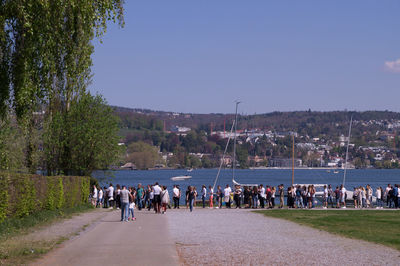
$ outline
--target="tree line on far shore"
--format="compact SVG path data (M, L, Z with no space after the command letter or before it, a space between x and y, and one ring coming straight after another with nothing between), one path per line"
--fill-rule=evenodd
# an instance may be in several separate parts
M395 159L400 158L400 144L399 127L390 128L390 123L397 124L400 120L400 113L385 111L352 112L346 111L322 112L314 112L310 110L299 112L275 112L267 114L253 115L240 115L238 125L239 130L256 130L280 135L296 131L295 143L314 143L320 145L324 144L332 147L331 151L322 154L322 158L325 163L329 160L329 155L334 155L345 159L346 147L340 144L339 137L347 136L350 119L353 115L353 121L351 141L352 145L349 150L349 160L357 168L364 168L369 167L390 169L399 167L399 162ZM118 107L114 107L115 113L120 119L120 134L127 147L127 153L126 162L134 162L138 169L152 168L157 164L165 164L170 167L195 168L218 168L227 140L216 134L211 134L225 129L229 130L233 119L232 114L179 114L167 112L144 110L137 110ZM290 135L275 137L268 137L264 135L259 137L256 141L246 141L246 137L239 137L240 144L237 148L236 158L242 168L257 166L268 166L268 160L275 158L292 158L292 139ZM311 167L321 167L321 154L311 151L305 147L296 147L295 157L302 160L304 166ZM363 147L384 147L385 153L382 160L376 160L373 152L363 149ZM169 131L172 126L188 127L192 130L183 134ZM228 154L232 154L233 148L231 144L228 148ZM158 152L164 154L163 159ZM258 161L253 160L257 156ZM165 156L169 157L166 162Z

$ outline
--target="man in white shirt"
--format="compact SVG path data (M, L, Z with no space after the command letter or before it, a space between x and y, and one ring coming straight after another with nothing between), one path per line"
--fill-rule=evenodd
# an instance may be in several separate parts
M206 190L206 186L204 184L202 187L202 202L203 208L205 208L206 194L207 194Z
M345 185L341 185L340 193L341 199L340 197L340 202L342 206L342 208L346 208L346 190L344 186Z
M173 192L173 193L174 209L178 208L179 210L179 203L180 195L180 191L177 185L174 185Z
M114 188L112 184L110 182L110 185L108 189L107 188L109 207L111 209L115 208L114 207Z
M101 187L99 187L98 193L98 197L96 207L100 205L100 209L102 207L103 201L103 191Z
M155 213L161 213L161 199L160 195L162 190L157 181L153 187L154 195L154 205Z
M326 185L324 185L323 200L323 209L327 209L328 201L328 189Z
M97 188L94 184L93 186L93 190L91 202L93 206L96 206L98 194L98 192Z
M230 204L231 205L230 195L232 191L228 184L227 184L225 189L224 190L224 200L226 204L227 209L228 208L231 208Z
M265 200L266 196L265 189L261 183L260 187L259 191L260 190L259 198L260 202L260 207L263 208L265 207Z

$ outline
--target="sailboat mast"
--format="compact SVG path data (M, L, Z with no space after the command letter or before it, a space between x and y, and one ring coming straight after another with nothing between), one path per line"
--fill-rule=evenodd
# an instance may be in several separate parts
M234 124L234 136L233 147L234 145L233 154L233 163L232 170L233 168L232 175L232 179L233 181L235 176L236 160L236 140L237 136L236 134L237 130L237 126L238 110L238 106L240 102L238 101L236 101L235 117Z
M292 187L294 183L294 133L292 136Z
M344 171L343 182L343 186L345 186L345 183L347 168L348 154L350 138L351 134L352 122L353 115L352 114L350 122L348 138L347 143L346 153L345 162Z

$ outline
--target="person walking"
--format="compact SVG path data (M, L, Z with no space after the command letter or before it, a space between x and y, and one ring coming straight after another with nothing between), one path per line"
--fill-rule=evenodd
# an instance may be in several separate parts
M134 214L134 211L136 195L137 195L135 191L131 188L129 190L130 194L129 195L129 202L128 217L128 221L131 220L133 221L137 219L135 218Z
M167 205L169 204L170 199L169 194L167 188L167 186L163 186L162 189L163 189L160 194L162 207L162 214L165 214L167 209Z
M376 209L381 209L383 208L382 193L382 187L378 187L375 192L376 200L376 205L377 203Z
M358 208L358 195L359 191L357 187L354 187L353 193L354 207L354 208Z
M260 184L259 189L259 194L260 208L264 208L265 206L265 200L266 196L265 193L265 189L262 184Z
M103 188L104 195L103 196L104 201L103 199L104 203L103 206L104 208L108 208L109 207L108 196L108 189L105 185Z
M397 184L397 199L398 205L397 205L399 209L400 207L400 184Z
M266 188L266 202L267 208L271 208L271 189L269 185L267 185Z
M98 192L98 197L96 205L96 208L99 207L101 208L103 204L103 191L101 187L99 187Z
M258 207L258 188L257 186L253 186L253 188L251 192L252 200L252 207L253 209L257 209Z
M150 211L152 207L155 208L154 197L154 191L153 186L149 186L149 198L148 211Z
M295 193L296 197L296 202L297 208L304 208L303 202L302 191L301 187L302 186L298 185Z
M178 185L174 185L173 190L173 195L174 209L179 209L179 203L180 195L180 191L177 186Z
M202 185L201 198L202 196L202 207L205 208L206 196L207 192L206 190L206 186L204 185Z
M236 206L236 208L241 208L241 199L242 191L239 185L236 185L235 188L234 195L234 199Z
M227 184L225 189L224 190L224 201L226 205L226 208L231 208L231 203L230 194L232 191L232 190L229 185L230 184Z
M323 209L327 209L328 205L328 201L329 193L328 189L326 185L324 185L323 198Z
M115 194L114 192L115 196L115 205L117 210L120 209L120 192L121 188L119 184L117 184L116 187Z
M342 208L346 208L346 196L347 198L346 192L347 192L343 184L341 185L340 194L340 203L342 207Z
M127 223L128 219L129 213L128 214L129 208L129 192L126 188L126 186L123 186L121 191L120 192L121 210L121 221L126 221Z
M138 210L142 210L140 209L144 208L144 197L145 195L144 190L141 183L138 184L137 193L137 200Z
M111 182L107 190L108 197L108 201L109 209L113 209L114 207L114 188L112 184Z
M333 207L333 190L331 184L329 184L328 187L328 206L330 203L332 209Z
M188 196L187 196L189 204L190 210L191 213L193 210L194 205L195 193L194 188L191 186L187 187L189 188Z
M154 199L154 205L155 213L161 213L161 197L160 195L162 190L157 181L153 187Z
M213 199L214 191L211 185L209 187L209 192L210 190L209 195L209 208L211 208L212 210L213 206Z
M248 186L244 186L243 197L244 200L243 201L245 208L250 208L250 205L251 191L250 191Z
M284 185L282 184L277 188L279 189L278 194L279 192L280 202L279 208L283 208L284 204Z
M94 207L95 206L97 205L98 191L96 185L93 185L93 189L91 197L91 203Z
M215 208L220 208L222 207L223 193L221 186L218 186L217 189L217 207Z
M185 194L186 207L188 210L190 203L189 198L189 194L191 190L191 186L188 186L186 191Z
M271 207L272 209L275 208L275 201L276 187L272 187L271 192Z

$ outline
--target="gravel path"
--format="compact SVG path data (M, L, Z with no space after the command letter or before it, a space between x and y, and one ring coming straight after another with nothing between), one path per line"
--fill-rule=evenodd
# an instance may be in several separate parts
M283 220L267 217L244 210L237 210L197 209L192 213L185 211L170 210L167 214L171 234L177 246L177 250L183 265L291 265L295 264L318 265L350 265L400 265L400 252L396 250L364 241L350 239L338 236Z
M174 266L179 264L174 241L170 238L167 219L165 215L156 214L147 211L135 212L136 221L124 222L120 222L121 212L117 211L105 212L100 219L78 237L64 243L58 248L52 251L31 265L50 266L56 265L59 266L92 266L105 265L109 266L118 265L151 265Z

